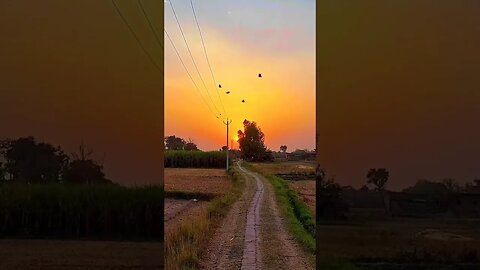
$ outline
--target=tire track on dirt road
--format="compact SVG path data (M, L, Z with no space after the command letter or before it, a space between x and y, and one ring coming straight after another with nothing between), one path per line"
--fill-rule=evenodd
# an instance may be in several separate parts
M213 236L206 250L205 255L200 262L200 269L239 269L241 268L245 235L244 234L246 223L246 217L249 205L255 193L256 187L255 182L242 176L245 180L245 186L240 197L232 206ZM235 166L238 168L238 164Z
M254 196L250 206L247 213L247 218L245 230L244 246L241 270L257 269L258 261L260 257L259 251L259 247L260 235L259 236L261 218L260 213L260 208L263 202L264 187L262 181L257 177L253 175L256 183L256 188ZM253 176L248 171L239 165L239 169L246 175Z

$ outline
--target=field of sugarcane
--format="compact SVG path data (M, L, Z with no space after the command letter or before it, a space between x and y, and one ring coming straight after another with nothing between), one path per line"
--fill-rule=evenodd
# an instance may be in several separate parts
M226 163L226 153L222 151L211 151L207 152L201 151L194 151L172 150L166 150L165 153L165 167L168 168L224 168Z
M0 237L41 238L46 237L74 239L80 238L93 239L138 240L163 240L163 188L155 186L147 187L129 188L116 185L73 185L51 184L36 185L2 184L0 188Z

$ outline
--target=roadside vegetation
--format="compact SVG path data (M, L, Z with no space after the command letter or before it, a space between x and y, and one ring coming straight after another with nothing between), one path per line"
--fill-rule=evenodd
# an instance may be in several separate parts
M225 152L219 151L211 151L205 152L198 150L194 150L190 151L186 150L165 150L165 167L168 168L224 168L226 164L226 156Z
M273 186L275 191L277 201L283 215L287 221L287 228L289 231L308 253L315 255L316 251L316 227L314 214L310 211L308 207L299 197L296 191L290 188L287 181L279 177L268 174L263 175L268 179ZM249 169L258 173L263 174L262 171L248 163L244 165Z
M268 175L267 178L272 184L275 190L276 197L283 215L286 219L288 229L294 236L311 254L315 254L316 250L316 245L315 236L316 232L315 227L315 219L307 207L299 198L297 193L289 187L286 181L276 176Z
M163 215L157 214L163 212L163 189L159 186L128 188L115 185L73 185L51 184L33 184L29 185L15 184L2 184L0 188L0 237L39 238L50 238L75 239L79 238L125 240L159 240L163 238Z
M206 210L197 218L183 222L174 230L170 231L166 231L165 238L165 269L197 269L199 266L200 259L216 229L220 224L221 220L226 216L230 207L240 196L244 187L244 181L235 168L231 168L229 174L233 182L231 189L225 195L217 197L210 202Z
M77 152L68 155L60 148L44 142L40 142L31 136L15 139L5 139L0 141L0 238L38 238L132 240L163 240L163 187L157 186L130 188L120 186L107 179L103 171L103 166L92 158L93 151L87 149L82 143Z

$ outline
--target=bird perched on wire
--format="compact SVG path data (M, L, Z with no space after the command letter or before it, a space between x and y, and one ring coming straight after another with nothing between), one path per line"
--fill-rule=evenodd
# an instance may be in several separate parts
M242 100L242 103L245 103L245 100Z
M262 78L262 74L260 72L258 75L259 78Z
M219 88L222 88L221 84L219 84Z
M227 91L226 94L230 94L230 91Z

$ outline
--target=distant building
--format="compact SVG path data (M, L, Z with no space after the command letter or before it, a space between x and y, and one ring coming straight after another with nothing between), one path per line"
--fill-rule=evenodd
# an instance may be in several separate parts
M480 218L480 193L462 193L437 195L429 194L423 194L399 192L386 192L384 196L385 208L387 212L394 216L424 217L445 216L451 216L465 218Z

